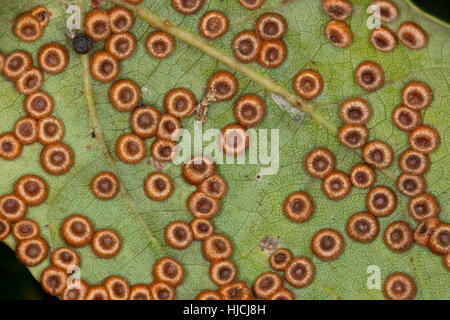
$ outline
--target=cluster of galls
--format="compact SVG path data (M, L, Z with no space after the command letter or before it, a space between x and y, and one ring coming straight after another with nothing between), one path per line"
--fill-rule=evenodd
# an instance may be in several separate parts
M0 52L0 70L7 79L14 82L16 90L25 95L24 106L27 116L19 119L15 124L13 132L4 133L0 135L0 157L6 160L13 160L20 156L23 145L29 145L38 141L45 146L41 151L40 160L41 165L46 172L53 175L60 175L66 173L73 165L73 153L69 146L61 142L64 135L64 126L60 119L51 116L54 105L53 99L45 92L40 90L43 82L43 71L49 74L59 74L65 69L69 62L69 55L65 47L57 43L48 43L40 48L37 57L39 68L33 65L33 60L30 54L22 50L17 50L9 53L6 57ZM38 17L43 17L42 24L47 25L50 13L43 7L37 7L33 11L39 10ZM32 27L20 22L24 15L16 17L16 25L21 25L24 29Z
M17 16L14 22L13 28L13 32L17 38L21 41L28 42L33 42L38 40L42 35L46 26L48 25L51 14L44 6L38 6L33 9L27 12L25 12Z
M351 45L353 41L353 36L350 28L345 21L352 15L352 6L348 0L323 0L323 11L333 19L326 25L325 32L326 38L334 45L338 48L345 48ZM426 45L428 36L422 28L413 22L403 22L397 30L397 36L402 44L411 49L417 50L422 48ZM374 28L370 35L370 41L374 48L382 52L389 52L394 50L397 45L397 39L395 33L385 25L378 28ZM391 23L397 20L399 13L399 9L393 2L385 0L376 0L371 5L372 13L375 17L385 23Z
M120 61L127 59L134 53L136 46L136 38L128 31L134 23L134 17L130 11L119 6L115 6L107 11L100 8L93 9L86 14L84 24L85 34L78 35L73 39L73 43L75 51L82 54L87 53L92 47L91 40L96 41L105 41L105 48L96 52L90 57L90 71L92 76L97 80L101 82L110 82L116 79L120 71Z

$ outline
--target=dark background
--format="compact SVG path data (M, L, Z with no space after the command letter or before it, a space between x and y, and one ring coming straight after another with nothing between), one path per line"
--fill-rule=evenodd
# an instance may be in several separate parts
M8 247L4 243L0 242L0 300L9 299L57 299L50 296L41 290L39 283L33 278L25 266L20 263L15 257L14 252ZM415 3L426 11L448 22L450 21L450 0L414 0Z

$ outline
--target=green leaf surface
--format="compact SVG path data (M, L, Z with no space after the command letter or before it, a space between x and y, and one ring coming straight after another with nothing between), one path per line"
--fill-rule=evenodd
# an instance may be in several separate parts
M418 286L417 299L448 299L450 295L450 277L439 258L417 244L404 254L393 253L384 244L382 234L387 225L396 220L406 220L414 229L416 224L407 211L407 197L398 194L398 207L391 216L379 219L380 233L375 241L369 244L356 243L347 236L345 229L347 219L356 212L364 211L366 191L354 188L345 200L331 201L321 192L321 181L310 177L303 168L303 159L310 150L318 146L328 147L336 156L338 169L348 173L353 165L363 161L358 153L345 148L337 141L336 130L341 124L338 114L339 103L348 98L357 96L367 98L373 108L373 116L368 124L371 138L389 142L395 153L395 160L389 170L383 173L378 170L376 185L386 185L395 188L395 179L400 173L396 159L408 146L407 135L394 127L391 119L392 109L401 102L401 88L410 80L425 81L434 91L434 102L423 114L424 123L437 127L441 137L441 146L431 156L432 167L426 175L427 188L440 202L442 220L449 221L450 197L448 184L450 180L449 155L450 30L448 26L424 14L407 1L396 1L400 10L399 20L387 26L395 31L402 21L414 21L423 27L429 35L428 45L423 50L413 51L400 44L392 53L379 53L369 43L370 30L366 26L368 0L351 1L355 12L348 21L355 40L348 49L336 49L322 34L328 19L318 0L266 0L262 8L255 11L245 11L236 0L207 0L201 11L191 17L175 13L168 0L145 0L137 11L137 19L131 30L139 42L132 57L121 63L120 78L131 78L141 87L144 102L163 110L162 103L165 93L175 87L188 87L200 101L209 75L220 69L230 70L239 80L239 92L232 101L212 104L204 128L221 128L234 121L233 106L236 99L245 93L256 93L265 99L268 112L259 129L278 129L280 134L280 167L277 174L256 179L261 165L219 165L218 172L227 180L228 192L222 203L220 214L213 219L216 230L232 239L235 249L232 259L238 267L238 278L251 285L258 275L271 269L268 263L269 251L260 249L260 241L267 236L277 239L277 246L291 249L295 255L311 257L316 269L315 281L305 289L295 289L284 283L300 299L383 299L382 290L369 290L366 285L368 265L380 266L382 283L391 272L405 272L413 276ZM192 217L186 207L186 199L195 188L185 183L181 175L181 166L167 163L163 169L174 181L174 192L168 200L160 203L149 200L143 190L143 179L155 169L148 151L153 140L146 140L147 158L135 166L120 162L114 152L115 142L120 135L130 131L129 114L116 111L109 103L107 93L110 85L97 82L89 77L87 57L82 58L73 52L70 39L66 35L66 8L72 1L17 0L4 2L0 10L0 51L7 53L19 48L31 52L36 65L37 50L45 43L57 41L70 50L70 63L64 72L56 76L46 74L42 89L52 95L55 101L54 115L63 121L66 131L63 141L71 146L75 154L75 165L66 175L57 177L48 175L39 164L40 143L25 147L20 157L14 161L0 160L0 194L10 193L16 179L25 173L38 174L46 180L50 189L49 197L43 205L29 209L28 216L39 223L42 235L53 249L65 245L59 234L60 223L68 216L75 213L87 215L97 228L112 228L120 234L123 244L120 254L111 260L98 259L89 247L78 250L82 260L81 276L89 283L98 283L111 274L124 276L130 284L152 281L151 269L155 261L164 256L171 256L182 263L186 272L185 282L177 289L177 298L192 299L203 289L218 289L208 278L209 263L202 258L200 242L194 242L187 250L179 251L170 248L164 241L164 229L173 220L191 221ZM272 11L281 13L287 19L288 29L284 39L289 49L284 65L274 70L261 69L257 64L242 66L232 59L231 42L235 34L245 29L252 29L258 14ZM11 23L18 13L31 9L38 4L46 6L53 14L41 40L31 44L21 42L12 34ZM306 67L320 71L325 83L321 96L299 107L304 111L290 112L286 105L297 103L290 85L296 73ZM335 228L344 236L345 246L342 256L334 262L323 262L311 254L310 239L321 228ZM16 92L12 83L3 78L0 82L0 132L12 131L15 121L25 115L23 107L24 96ZM286 219L281 209L287 194L302 189L311 194L316 207L313 217L305 223L295 224ZM158 24L162 20L177 39L175 50L169 58L157 61L145 51L145 38ZM229 31L223 37L208 44L199 38L197 26L200 15L211 9L226 12L230 23ZM383 67L387 79L383 88L373 93L363 92L353 79L355 67L364 60L373 60ZM112 201L97 200L90 191L90 182L94 175L103 170L117 172L123 187ZM101 6L106 8L117 4L133 8L121 0L104 0ZM37 279L49 261L29 269ZM182 121L184 128L192 131L195 124L193 116ZM14 249L15 240L10 236L4 241ZM91 138L92 127L96 130L97 138ZM103 48L99 42L94 49Z

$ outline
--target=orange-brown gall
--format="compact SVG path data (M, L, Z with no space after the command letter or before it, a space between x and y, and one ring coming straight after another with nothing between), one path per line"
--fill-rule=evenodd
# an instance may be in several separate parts
M38 130L37 121L30 117L21 117L15 124L13 132L16 138L24 145L28 145L33 143L37 141L38 137Z
M60 44L53 42L54 43L49 43L40 48L38 55L38 63L41 69L45 72L52 74L57 74L63 71L66 67L69 62L69 55L65 47Z
M438 202L432 194L428 193L425 193L421 195L410 199L408 203L408 212L417 222L421 222L429 218L433 218L438 216L441 210Z
M327 149L319 147L312 150L308 153L304 160L304 166L306 170L312 177L322 179L320 178L324 178L334 171L335 165L335 159L333 154Z
M252 300L253 298L252 294L246 283L242 281L235 281L233 282L228 284L221 287L220 287L218 291L223 300Z
M348 236L356 241L363 243L368 243L373 241L377 237L379 230L379 225L376 217L369 213L365 212L361 212L355 214L351 216L347 222L346 228Z
M169 198L172 193L173 189L173 185L170 177L163 173L159 172L154 172L147 176L144 182L144 190L146 194L151 200L158 201L163 201Z
M316 233L313 237L311 241L311 249L314 254L319 258L324 261L332 261L337 259L342 253L344 246L344 241L342 235L338 231L331 229L322 229Z
M146 149L143 140L139 137L133 134L125 134L120 136L116 143L116 154L120 160L126 163L134 164L140 162L145 156Z
M105 44L105 50L108 52L118 60L120 61L129 58L134 52L136 48L136 39L133 34L127 32L124 33L114 34L108 38Z
M249 30L244 30L236 35L233 40L232 47L234 55L239 62L244 63L248 63L256 61L261 45L261 41L255 31Z
M245 127L252 127L258 125L264 118L266 114L266 108L264 100L258 96L253 94L246 94L240 98L235 104L234 109L234 114L236 119L238 123Z
M43 76L41 71L38 68L32 67L23 74L15 81L14 85L17 91L25 95L29 95L37 91L41 88L43 81Z
M121 112L127 112L133 110L138 105L140 98L140 90L137 84L131 80L127 79L121 79L114 82L111 86L108 92L108 96L109 100L115 109Z
M153 158L157 161L162 162L167 162L172 160L175 156L177 151L176 144L174 141L170 141L161 139L157 139L152 143L151 150L151 154Z
M392 161L393 157L393 152L391 147L387 144L378 140L374 140L367 143L364 147L362 151L363 158L367 164L371 165L379 169L381 169L389 167Z
M0 217L0 241L2 241L7 237L8 237L11 231L11 226L9 222L4 218L1 215Z
M255 26L255 30L261 39L266 40L278 40L282 38L285 33L287 29L287 23L284 17L277 13L269 12L271 13L265 13L259 16L256 21Z
M233 246L229 238L222 234L213 234L204 240L202 244L202 253L204 258L208 261L212 262L222 260L230 259L233 252Z
M170 90L165 96L164 101L164 107L166 111L173 116L177 118L186 118L191 115L195 108L196 104L195 96L188 90L183 88L178 88Z
M140 90L137 84L131 80L127 79L121 79L114 82L111 86L108 92L108 96L109 100L115 109L121 112L127 112L133 110L138 105L140 98Z
M99 199L104 200L109 200L115 197L119 190L119 181L113 173L109 172L100 172L92 179L91 184L91 190L95 196Z
M351 45L353 41L353 35L351 30L347 23L340 21L333 20L328 22L325 28L325 36L332 44L338 48L345 48Z
M124 1L133 5L137 5L141 3L143 0L126 0Z
M371 117L372 113L372 109L370 105L367 100L360 98L352 98L344 101L340 106L339 115L341 119L344 123L356 125L363 125L369 121Z
M40 143L46 145L58 142L63 138L65 131L64 126L61 120L52 116L51 116L40 119L38 122L38 129L37 131L38 135L38 139Z
M53 110L54 102L51 96L46 93L42 91L38 91L29 95L25 98L24 107L27 114L32 118L36 119L40 119L49 116Z
M241 5L245 8L249 10L255 10L259 8L263 5L264 1L265 0L238 0Z
M248 149L249 145L249 137L246 128L238 124L229 124L223 128L220 136L219 137L219 145L224 153L228 155L237 156L242 154Z
M412 22L403 22L399 27L397 31L397 35L399 40L402 44L410 49L417 50L424 48L428 40L428 36L426 32L418 25Z
M414 197L424 193L426 186L426 182L423 176L411 175L404 173L397 177L396 184L397 188L400 192L409 197Z
M431 252L438 255L444 255L450 253L450 223L442 223L436 227L434 231L431 235L428 242L428 246Z
M209 219L201 218L194 218L190 223L190 224L193 234L194 239L198 241L202 241L214 233L214 227L212 223Z
M12 194L6 194L0 197L0 216L6 220L10 223L16 222L24 218L27 212L27 206L23 200L16 195Z
M385 217L391 214L395 210L397 203L397 198L395 193L389 188L385 186L379 186L371 189L368 193L366 197L366 206L369 212L377 217Z
M169 56L173 52L175 44L174 38L169 34L165 32L161 31L152 31L146 39L145 45L148 53L152 56L157 59L163 59Z
M365 61L358 65L355 71L355 79L358 85L363 89L367 91L371 92L375 91L379 89L383 86L385 79L384 72L380 65L374 62L370 61Z
M187 223L180 221L173 221L167 226L165 230L164 235L165 240L168 245L175 249L181 250L185 249L190 246L193 240L193 235L191 227Z
M348 148L353 149L359 149L365 144L369 134L367 127L364 125L360 125L346 124L339 128L338 134L338 138L341 143Z
M404 273L397 272L390 275L388 277L385 281L383 287L383 292L386 299L391 300L411 300L415 297L416 293L416 285L414 280L408 275Z
M204 4L204 0L172 0L172 7L178 12L185 15L191 15L196 13L202 8Z
M209 270L209 276L212 282L219 286L222 286L228 284L233 281L234 281L237 275L237 268L231 260L222 260L216 261L211 263Z
M79 255L72 249L66 247L62 247L55 250L51 253L50 259L50 263L55 267L64 271L69 274L75 271L75 267L79 268L81 263Z
M441 220L439 218L433 217L425 220L418 224L414 232L414 242L423 247L427 247L428 246L428 242L431 236L434 232L437 227L441 224Z
M141 283L140 283L131 287L130 292L130 300L151 300L150 291L148 285Z
M159 124L157 135L159 139L170 141L177 141L181 134L181 131L182 127L180 121L174 116L170 114L163 114L161 117Z
M413 232L410 226L406 222L402 221L394 221L385 229L384 236L384 241L386 245L390 250L394 252L401 253L406 251L410 249L413 243Z
M184 268L179 262L172 258L168 257L165 257L160 259L154 264L153 269L153 278L157 281L164 282L174 287L176 287L182 283L184 278Z
M272 269L276 271L284 271L293 257L293 256L292 252L288 249L284 248L280 248L275 251L270 255L269 259L269 263Z
M407 107L419 111L424 109L428 107L431 103L433 99L433 93L430 87L426 84L422 82L415 81L411 81L406 84L403 88L401 93L403 104Z
M91 56L90 63L90 72L94 79L101 82L105 83L110 82L115 80L119 74L120 68L119 61L111 54L104 50L100 50L95 53Z
M227 71L222 70L213 74L208 80L207 86L208 92L215 92L215 98L219 101L226 101L232 99L236 93L238 89L238 82L235 76L231 74L231 73Z
M379 27L381 28L376 28L372 29L372 31L370 35L370 41L374 47L376 49L382 52L388 52L392 51L396 48L397 44L397 40L393 31L386 27Z
M78 280L73 283L67 284L67 286L62 295L62 299L65 300L86 300L88 291L89 289L89 285L83 280Z
M15 19L13 27L13 32L17 38L21 41L28 42L33 42L37 40L41 37L43 33L43 29L38 19L29 12L25 12L17 16Z
M17 50L8 54L5 61L3 71L3 75L8 79L13 81L16 80L32 67L33 63L32 57L28 52L21 50Z
M281 40L267 40L262 42L260 49L258 53L257 60L260 66L270 69L279 67L285 60L287 55L287 48L285 43Z
M78 248L83 247L90 243L94 233L94 230L91 222L86 216L78 215L71 215L64 220L62 224L60 229L60 233L64 241L70 246Z
M345 173L339 171L335 171L325 177L322 183L322 190L329 199L334 200L339 200L344 198L350 193L352 184L349 178Z
M219 212L220 208L220 200L215 198L210 197L203 193L199 191L195 191L187 198L187 207L193 216L197 218L202 218L209 219L215 216Z
M91 285L93 286L89 286L88 291L86 295L86 300L110 300L109 294L106 288L102 285Z
M285 288L281 288L281 289L274 293L269 299L272 300L294 300L294 298L295 298L293 294L290 290Z
M34 221L30 219L22 219L14 223L14 225L12 229L12 233L14 237L17 241L20 241L32 238L39 236L40 230L38 224Z
M300 96L305 99L311 99L318 96L322 92L323 86L323 80L320 74L316 71L307 69L309 70L304 70L298 73L295 77L293 81L293 87L296 93Z
M166 283L162 282L152 282L149 287L150 292L151 300L174 300L176 295L175 289L173 287Z
M392 2L387 0L377 0L372 3L373 6L377 6L379 9L379 14L377 10L372 10L372 14L377 18L384 22L389 23L393 22L397 19L399 14L399 10L397 6Z
M52 13L46 8L42 6L37 6L30 11L30 12L39 22L42 27L44 27L48 25L50 17L51 17Z
M182 169L182 176L186 182L192 185L199 185L208 178L212 176L216 173L216 166L213 159L208 157L200 156L194 156L189 160L185 163Z
M110 298L112 300L129 300L130 294L130 287L128 283L124 278L117 276L109 276L109 277L104 280L103 279L103 284L107 290Z
M219 38L227 32L228 28L228 20L225 14L219 11L214 10L206 12L201 18L199 22L198 29L201 35L205 38L209 40L213 40Z
M41 165L46 172L52 175L62 175L69 171L73 165L74 159L74 155L72 149L64 143L57 142L45 146L42 150L40 156L40 161Z
M36 206L41 204L47 199L48 193L48 187L44 179L36 175L31 174L27 174L19 178L16 182L14 186L14 193L18 196L29 206Z
M222 300L222 296L217 292L212 290L206 290L201 292L197 295L196 300Z
M68 279L68 275L64 271L59 269L55 267L48 267L42 271L40 279L40 283L44 291L51 295L55 296L59 296L63 294L66 288Z
M401 155L399 159L399 166L401 170L405 173L415 175L421 175L425 174L428 170L430 165L430 160L428 155L423 154L410 149L405 151Z
M25 265L29 267L38 265L44 261L47 256L48 252L48 244L43 238L39 237L27 239L18 242L15 249L17 258Z
M121 246L121 240L118 234L114 231L110 229L101 229L96 232L92 237L91 246L94 253L99 257L105 259L109 259L115 257L120 252Z
M294 222L301 223L306 221L310 219L313 214L314 210L314 203L310 196L305 192L299 191L290 194L285 200L283 206L283 210L286 217L290 220Z
M279 274L272 272L266 272L257 277L253 284L253 291L256 297L263 299L268 299L274 294L282 288L283 284L283 280Z
M356 188L363 189L371 188L375 181L376 176L374 171L369 165L363 164L357 164L351 169L350 174L349 176L352 183Z
M220 200L221 199L225 196L227 189L226 181L220 176L216 174L204 180L200 185L199 184L198 190L203 193L210 197L215 198Z
M131 28L134 23L134 16L130 11L125 8L119 6L115 6L108 10L109 24L112 33L122 33L127 32Z
M332 18L338 20L342 21L345 20L351 16L352 12L352 7L348 0L324 0L323 3L323 8L324 12Z
M307 286L313 282L315 273L315 269L310 259L303 257L296 257L292 259L284 270L284 277L288 283L292 286L296 288L302 288Z
M84 22L84 27L86 34L90 36L94 41L102 41L107 39L111 34L110 23L109 19L108 12L99 8L97 8L90 11L85 15Z
M157 134L161 117L160 112L155 108L151 106L146 106L142 108L136 108L133 112L130 119L131 127L134 133L138 136L144 139L148 139L153 137Z
M409 134L408 139L411 149L420 153L427 154L434 152L438 148L440 144L440 139L439 134L435 128L426 125L422 125L413 130Z
M392 119L395 126L399 129L403 131L410 131L418 127L422 123L422 118L420 112L407 107L404 105L398 105L394 110L392 114Z

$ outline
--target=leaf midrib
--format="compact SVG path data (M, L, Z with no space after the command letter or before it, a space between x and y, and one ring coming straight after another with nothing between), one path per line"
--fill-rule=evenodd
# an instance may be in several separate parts
M113 157L111 153L110 149L106 143L105 137L100 123L98 117L92 87L92 80L90 70L89 55L81 55L83 87L83 92L89 117L89 121L96 137L95 140L109 169L120 180L120 192L124 198L127 205L138 220L138 221L143 228L148 239L151 242L159 248L160 252L168 253L166 247L160 242L158 238L154 236L148 225L146 224L143 216L137 207L137 206L121 179ZM85 0L79 0L78 3L80 7L81 15L84 19L85 5ZM82 21L80 25L84 25Z

